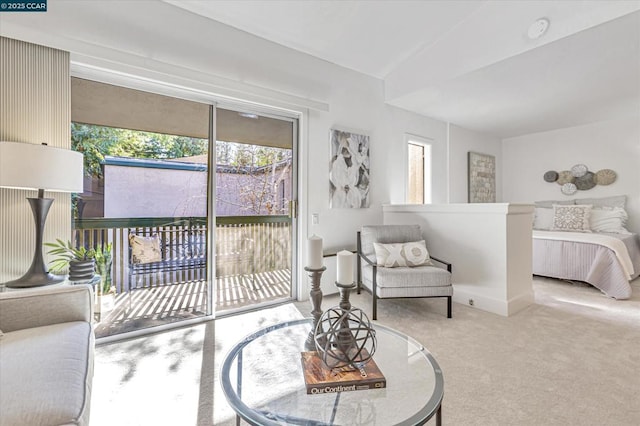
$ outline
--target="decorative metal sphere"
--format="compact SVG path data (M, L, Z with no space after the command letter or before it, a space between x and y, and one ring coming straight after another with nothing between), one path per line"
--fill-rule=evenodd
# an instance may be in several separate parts
M324 312L318 321L314 335L314 339L317 351L326 365L330 368L336 368L349 367L358 368L366 364L372 357L376 349L376 339L375 332L366 314L359 308L344 309L337 307L333 307Z

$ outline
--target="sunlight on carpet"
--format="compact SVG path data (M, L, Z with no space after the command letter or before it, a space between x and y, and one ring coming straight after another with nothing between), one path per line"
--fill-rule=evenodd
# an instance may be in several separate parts
M286 320L299 318L303 316L292 304L277 307L218 320L137 339L97 347L92 397L91 426L112 425L215 425L234 418L233 412L227 405L218 382L219 369L224 356L231 347L245 336L258 329Z

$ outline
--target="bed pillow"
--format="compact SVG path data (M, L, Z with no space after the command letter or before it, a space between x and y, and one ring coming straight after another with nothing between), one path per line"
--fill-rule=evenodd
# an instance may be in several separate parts
M424 240L412 242L387 244L377 243L373 243L376 256L377 265L384 267L412 267L426 265L432 265L429 254L426 248L426 244Z
M589 217L592 209L592 205L554 205L553 208L554 215L551 230L556 231L587 232L591 232Z
M590 216L590 227L593 232L603 232L625 234L632 234L625 228L628 217L627 213L624 209L617 207L612 208L608 208L592 209Z
M533 229L540 230L550 230L553 224L554 212L553 208L548 208L536 207L534 210L534 218Z
M160 239L158 235L148 236L140 236L133 234L129 234L129 240L131 252L131 259L133 264L143 264L161 261Z
M553 208L553 205L573 205L575 204L573 199L569 200L552 200L534 201L535 208L536 207L549 208L549 209Z
M592 205L593 209L604 208L612 208L616 207L624 209L626 204L626 195L621 195L619 196L615 196L595 198L588 198L576 199L575 202L576 204L587 205Z

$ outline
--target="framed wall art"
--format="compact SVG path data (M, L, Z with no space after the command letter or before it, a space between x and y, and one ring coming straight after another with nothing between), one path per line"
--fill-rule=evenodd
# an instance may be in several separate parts
M370 177L369 136L331 129L330 133L331 155L329 176L330 180L330 208L366 208L370 207L369 195Z
M495 157L490 155L472 152L468 152L468 203L496 203L496 184L495 169L496 171Z

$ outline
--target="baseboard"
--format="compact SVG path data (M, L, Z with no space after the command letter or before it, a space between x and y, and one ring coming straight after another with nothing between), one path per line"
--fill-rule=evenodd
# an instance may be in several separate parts
M487 296L477 292L470 288L472 286L458 286L454 284L453 301L461 304L499 315L507 317L516 313L533 303L533 291L525 293L509 300L503 300Z

